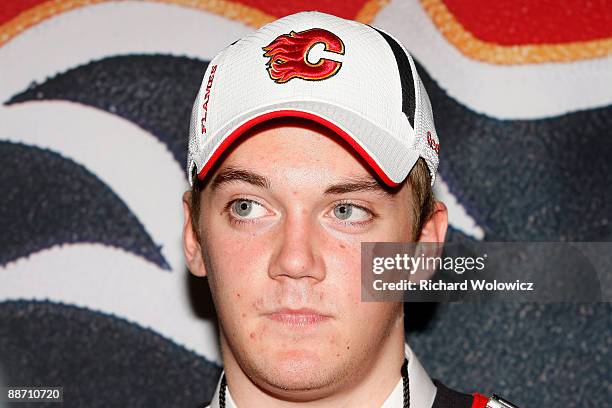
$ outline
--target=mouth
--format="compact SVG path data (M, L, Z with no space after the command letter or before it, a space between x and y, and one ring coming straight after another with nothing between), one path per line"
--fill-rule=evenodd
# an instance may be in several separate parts
M322 323L330 319L330 316L320 313L315 310L306 308L296 309L283 308L265 315L270 319L277 322L288 325L300 327L311 326Z

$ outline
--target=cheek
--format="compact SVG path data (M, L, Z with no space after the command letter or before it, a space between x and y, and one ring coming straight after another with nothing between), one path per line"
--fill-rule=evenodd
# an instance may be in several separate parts
M387 302L364 302L356 306L354 313L359 316L359 320L354 321L353 329L352 330L356 335L361 336L362 343L368 343L372 341L369 337L375 336L378 342L389 336L392 331L399 324L404 320L398 319L401 315L402 304Z
M321 243L322 252L321 254L323 261L326 274L325 279L325 290L321 292L324 299L319 299L325 302L333 302L346 313L355 307L361 300L361 239L356 237L343 237L341 238L331 235L324 238Z
M238 231L228 223L224 216L216 214L211 214L209 219L204 219L203 237L209 259L212 264L212 274L228 280L240 279L241 280L257 271L259 273L258 264L262 264L268 250L265 239L259 239L255 236L251 236L243 231Z
M372 232L366 241L369 242L408 242L412 240L413 218L409 208L402 208L395 209L395 210L383 219L382 219L377 227Z
M332 301L338 305L338 309L343 315L343 324L344 328L338 342L348 344L367 343L372 340L367 338L373 333L380 333L381 338L387 335L397 317L400 310L395 302L361 302L361 242L408 241L410 228L410 220L403 216L401 222L394 222L384 223L373 229L365 236L361 235L353 237L329 235L323 242L325 266L326 270L326 288L322 302L328 302Z
M268 277L267 273L270 248L266 240L253 239L243 234L238 234L220 223L211 224L203 238L206 249L209 282L215 299L232 299L229 302L225 301L218 305L218 312L223 314L230 321L237 322L254 310L261 298L265 281Z
M240 349L247 347L253 347L258 348L267 329L256 316L264 309L265 300L267 272L267 258L264 254L264 248L251 242L247 245L240 240L229 239L227 238L208 243L214 248L209 248L212 266L212 272L208 274L211 290L220 322L223 330L229 343Z
M389 216L382 220L365 234L349 235L326 231L319 237L321 244L321 252L325 265L327 283L332 286L330 296L347 299L353 305L361 301L361 242L407 242L411 240L411 219L406 215L395 217Z

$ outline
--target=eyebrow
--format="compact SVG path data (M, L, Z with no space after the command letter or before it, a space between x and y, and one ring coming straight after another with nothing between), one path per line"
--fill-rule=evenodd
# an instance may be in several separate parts
M328 186L323 194L328 195L337 195L355 192L370 191L389 197L395 197L394 191L383 187L379 182L371 178L364 178L353 178Z
M232 167L227 167L215 176L212 182L212 190L214 191L223 185L235 182L244 182L259 187L269 189L271 184L268 178L251 171Z
M341 182L329 185L324 191L324 195L338 195L356 192L371 191L387 197L394 197L396 192L383 186L373 178L362 177L344 179ZM271 183L269 179L264 176L249 170L233 167L227 167L218 173L214 178L211 185L213 191L218 190L221 186L235 182L244 182L261 188L270 189Z

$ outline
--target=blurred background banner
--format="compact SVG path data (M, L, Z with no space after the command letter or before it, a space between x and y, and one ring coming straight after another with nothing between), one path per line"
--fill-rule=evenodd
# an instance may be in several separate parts
M181 193L188 187L184 173L190 110L208 63L218 51L261 25L300 10L318 10L381 27L399 39L414 56L431 100L441 145L440 175L434 188L450 210L449 241L612 241L612 1L411 0L397 1L266 0L55 1L47 0L4 0L0 5L0 374L7 386L64 386L64 400L71 406L195 406L211 397L221 367L214 316L206 282L188 276L181 251ZM563 304L497 303L483 308L477 304L406 304L407 338L432 376L467 392L500 393L523 407L603 407L612 402L612 307L609 303Z

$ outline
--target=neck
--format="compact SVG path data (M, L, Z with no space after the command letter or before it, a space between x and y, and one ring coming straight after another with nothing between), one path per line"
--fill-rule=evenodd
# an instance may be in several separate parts
M228 346L223 333L221 335L221 346L224 363L224 368L229 391L238 408L246 407L253 408L336 408L340 407L363 408L380 407L389 396L401 378L401 369L404 359L404 332L402 315L394 325L390 333L381 344L377 345L375 352L369 354L359 369L354 370L353 376L343 378L343 382L310 393L311 397L300 395L291 396L278 389L278 393L263 389L257 385L257 379L251 379L241 368Z

